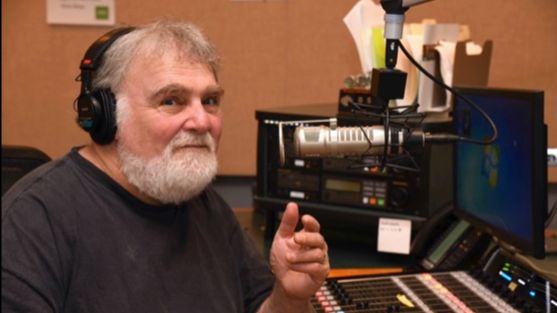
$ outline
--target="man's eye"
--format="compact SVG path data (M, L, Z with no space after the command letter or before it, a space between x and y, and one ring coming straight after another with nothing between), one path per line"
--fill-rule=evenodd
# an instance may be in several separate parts
M166 106L172 106L177 104L177 101L176 100L172 98L167 98L169 99L164 99L161 101L161 105Z
M204 105L215 106L219 104L219 97L215 97L217 96L213 97L207 97L202 100L202 104Z

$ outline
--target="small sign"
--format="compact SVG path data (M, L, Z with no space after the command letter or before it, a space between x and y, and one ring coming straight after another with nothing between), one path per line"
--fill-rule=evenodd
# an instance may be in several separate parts
M115 9L114 0L47 0L47 23L52 24L85 25L102 25L111 26L115 24Z
M378 242L377 250L380 252L403 254L410 254L411 226L411 222L410 220L379 218L378 233L377 243Z

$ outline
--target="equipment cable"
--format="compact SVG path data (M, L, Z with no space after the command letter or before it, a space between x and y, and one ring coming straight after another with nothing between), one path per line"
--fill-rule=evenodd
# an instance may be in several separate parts
M398 47L402 50L404 54L417 69L437 84L450 91L452 94L461 99L471 106L481 114L489 124L493 132L491 138L485 140L481 140L450 134L443 134L437 135L435 134L429 135L431 139L442 141L447 141L456 140L485 145L493 143L497 139L498 135L498 131L496 125L486 112L471 100L461 94L453 88L441 81L431 74L425 69L415 60L404 46L402 42L398 41Z

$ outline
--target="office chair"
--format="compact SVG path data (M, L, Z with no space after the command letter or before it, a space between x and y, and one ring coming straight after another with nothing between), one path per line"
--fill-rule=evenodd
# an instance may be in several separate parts
M43 152L33 147L9 145L2 145L2 195L18 180L25 175L37 167L51 160L51 158Z

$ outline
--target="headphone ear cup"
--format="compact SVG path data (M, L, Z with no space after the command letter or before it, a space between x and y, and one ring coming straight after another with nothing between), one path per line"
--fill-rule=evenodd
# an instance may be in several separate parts
M90 131L91 136L94 141L99 144L109 144L114 140L117 128L115 116L115 97L110 89L100 89L94 91L91 97L92 99L93 107L98 108L94 110L94 123L92 131Z
M115 105L116 105L115 97L110 89L93 90L93 79L94 73L99 67L102 61L103 55L116 40L134 30L136 28L130 27L125 27L112 30L99 38L88 48L80 64L81 73L77 80L81 80L81 93L76 100L78 113L77 121L81 128L88 132L93 140L99 144L109 144L114 140L116 132Z
M79 95L76 100L77 104L77 122L82 129L90 133L97 128L99 111L100 110L98 102L88 91Z

